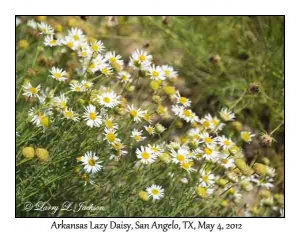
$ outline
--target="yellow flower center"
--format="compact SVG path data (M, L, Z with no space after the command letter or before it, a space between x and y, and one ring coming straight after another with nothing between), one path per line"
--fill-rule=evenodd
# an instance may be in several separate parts
M159 194L159 190L157 189L152 189L152 191L151 191L153 195L158 195Z
M184 116L189 117L191 117L192 114L190 110L184 109L183 112Z
M205 139L204 137L204 141L207 143L211 143L213 141L210 137L206 137Z
M141 136L139 135L137 135L134 137L136 141L140 141L141 140Z
M70 48L74 47L73 46L73 42L70 41L69 43L68 41L66 45Z
M93 158L91 158L88 160L88 164L91 166L95 166L96 162Z
M107 120L106 119L105 124L107 128L112 128L113 126L113 124L111 120Z
M92 112L90 114L89 112L89 117L91 120L95 120L96 118L96 113Z
M170 74L170 71L168 70L165 70L164 72L166 77L167 75L167 78Z
M38 92L37 88L32 87L28 89L30 90L29 91L33 94L37 94Z
M146 59L147 58L143 55L140 55L139 58L140 61L145 61Z
M53 76L57 79L61 77L61 74L59 73L54 73Z
M207 175L203 175L205 176L202 176L202 180L207 183L209 180L208 176Z
M42 126L46 128L49 126L49 118L46 116L41 116L40 119Z
M112 63L115 63L116 62L116 58L115 57L112 57L108 60Z
M212 154L212 150L206 147L204 150L205 154L210 155Z
M150 154L146 152L142 152L141 155L142 158L145 159L149 159L150 158Z
M115 137L114 133L110 132L108 133L107 133L106 137L109 142L111 142L115 141Z
M64 114L66 118L69 118L73 116L73 113L70 111L65 111Z
M144 118L145 121L150 121L151 117L150 114L146 114L148 113L144 114L143 118Z
M185 158L184 155L180 154L179 153L176 157L178 161L182 162L182 160L183 162Z
M53 45L57 44L56 43L56 41L54 40L50 40L50 44Z
M187 103L187 98L183 97L180 97L179 99L179 103L183 104Z
M93 63L92 62L89 66L89 69L94 69L95 68L95 64Z
M73 39L76 41L80 40L79 39L79 36L77 35L73 35Z
M81 54L82 57L86 57L87 56L87 52L86 51L82 51Z
M245 132L241 134L242 139L245 141L249 141L250 140L250 136L249 133Z
M92 48L93 51L98 51L99 48L97 44L92 44L91 48Z
M102 73L107 75L108 73L108 69L106 67L101 70Z
M230 144L230 141L226 139L226 140L223 141L223 144L227 146L231 145Z
M190 164L188 163L182 163L182 165L181 166L185 169L189 169L190 168Z
M110 103L111 101L109 97L104 97L103 100L105 103Z
M225 164L227 164L228 163L228 159L222 159L222 163Z
M151 76L158 77L159 73L157 71L153 71L152 74L153 75Z
M205 120L207 121L205 121L201 124L205 127L209 127L210 125L209 121Z
M132 117L136 117L137 115L137 111L136 110L132 110L131 112L130 110L130 114Z
M80 92L81 90L81 88L77 86L77 88L76 86L74 90L77 92Z

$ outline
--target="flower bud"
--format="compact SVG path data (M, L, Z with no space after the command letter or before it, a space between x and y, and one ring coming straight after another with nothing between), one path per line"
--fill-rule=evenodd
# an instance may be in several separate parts
M194 150L197 149L198 145L196 142L190 142L189 141L188 146L190 150Z
M179 180L184 184L188 184L188 179L184 177Z
M154 80L150 82L150 85L151 89L155 91L159 89L160 85L160 82L156 80Z
M267 172L267 170L266 166L260 163L255 163L253 166L253 168L256 174L257 174L261 176L266 176Z
M223 188L225 187L225 185L229 182L225 179L221 178L217 180L216 183L218 185Z
M140 191L138 194L139 198L144 201L148 201L149 199L148 193L144 191Z
M221 204L220 202L221 207L226 207L228 204L227 200L221 200Z
M19 48L26 49L29 45L28 41L26 40L20 40L18 43Z
M229 180L229 181L233 183L237 183L239 180L237 174L233 172L230 172L226 174L226 176Z
M243 159L239 158L238 158L236 159L235 160L235 165L238 167L242 174L248 176L252 174L252 170L246 163Z
M164 132L166 128L162 125L159 123L158 122L155 126L156 131L159 133L160 133Z
M217 64L221 61L221 57L219 55L215 55L211 57L209 58L211 59L209 59L211 63L216 64Z
M243 127L242 129L243 126L242 123L238 121L235 121L231 123L233 127L236 131L242 131Z
M241 188L245 191L249 192L250 191L253 189L253 186L251 182L247 181L243 181L241 184Z
M176 91L174 87L172 86L167 85L163 87L164 92L168 95L172 95L176 93Z
M43 162L47 162L49 157L48 151L46 149L42 148L37 148L36 150L36 154L40 161Z
M199 186L195 188L196 193L199 197L204 198L206 198L208 196L206 187L203 187Z
M261 190L260 195L261 197L266 198L267 198L271 197L271 192L268 190Z
M273 141L274 141L274 137L273 139L270 135L266 134L263 134L260 138L260 144L265 147L269 147L271 146Z
M259 91L259 84L255 83L251 83L249 86L249 92L253 94L260 92Z
M22 153L25 158L33 158L35 154L34 152L34 148L30 147L26 147L22 149Z
M157 104L160 104L161 102L161 97L157 95L155 95L152 97L152 101Z
M183 126L183 122L181 120L177 120L175 123L175 127L178 128L182 128Z
M55 30L58 32L62 32L63 28L61 24L57 24L55 27Z
M159 159L163 162L167 164L168 163L171 161L171 158L169 154L165 152L163 153L161 153L160 157L159 155Z

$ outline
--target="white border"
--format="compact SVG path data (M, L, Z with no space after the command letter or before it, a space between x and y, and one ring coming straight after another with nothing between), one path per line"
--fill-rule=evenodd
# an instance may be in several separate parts
M242 223L244 230L238 230L234 232L273 232L297 232L296 221L299 214L299 177L298 168L300 164L297 145L299 138L299 103L300 97L299 57L300 53L299 46L299 24L300 20L298 9L300 9L297 1L259 0L244 1L240 0L230 1L202 0L204 1L152 0L145 1L139 0L126 0L121 1L113 0L88 0L84 1L80 0L66 1L58 0L44 1L40 0L22 1L11 0L1 5L1 34L0 38L1 42L1 80L1 123L1 150L2 164L1 175L2 179L1 198L1 227L4 232L20 232L24 233L49 232L53 219L15 219L15 193L14 166L15 162L14 141L15 134L14 129L15 125L14 118L14 83L15 73L14 61L15 41L14 37L15 29L15 14L23 15L28 14L82 14L86 15L95 14L119 15L154 14L174 15L179 14L201 15L218 14L224 15L231 14L237 15L260 14L286 14L286 142L286 219L226 219L212 218L205 220L209 223ZM69 223L86 223L90 219L65 219ZM106 222L110 219L92 219L93 222ZM133 223L139 219L121 219L125 222ZM157 219L163 224L171 219ZM141 219L146 222L151 222L155 219ZM184 219L175 219L179 222ZM71 232L80 232L75 229ZM139 230L130 232L143 232ZM94 230L84 232L95 232ZM199 232L210 232L201 230ZM119 219L111 219L119 221Z

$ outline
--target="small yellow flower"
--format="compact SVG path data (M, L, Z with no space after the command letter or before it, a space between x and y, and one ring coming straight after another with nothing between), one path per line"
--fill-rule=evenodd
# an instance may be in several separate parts
M22 153L25 158L33 158L35 154L34 152L34 148L30 147L26 147L22 149Z
M140 191L138 194L138 195L140 198L140 199L144 201L148 201L149 199L148 193L144 191Z
M43 148L37 148L36 150L36 154L40 161L43 162L47 162L49 158L49 154L47 150Z
M29 42L26 40L20 40L18 43L19 48L25 49L29 46Z

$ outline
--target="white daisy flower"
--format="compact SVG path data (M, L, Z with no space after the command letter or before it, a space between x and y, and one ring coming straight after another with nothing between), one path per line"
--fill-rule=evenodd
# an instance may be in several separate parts
M164 72L162 70L160 66L156 66L155 68L155 65L152 65L148 70L148 74L150 77L150 79L159 80L165 80Z
M211 172L204 169L202 169L198 172L200 173L199 181L201 186L204 187L210 186L214 184L215 182L215 175L211 173Z
M95 125L95 127L100 127L101 123L102 125L102 120L100 116L97 114L100 114L96 111L96 107L94 105L90 104L89 106L85 107L84 106L85 111L83 117L86 121L87 126L91 127L92 129Z
M93 86L93 82L85 80L82 80L81 83L82 88L86 91L92 88Z
M199 148L196 149L192 151L193 155L193 159L194 158L197 160L201 160L203 157L203 150L202 150Z
M94 152L88 151L88 153L87 151L83 157L82 156L81 162L83 163L85 171L92 174L97 172L101 170L102 168L102 166L98 163L101 163L101 161L97 161L98 159L98 158Z
M28 26L34 29L37 29L38 25L36 21L33 19L31 19L27 21L27 26Z
M174 68L170 66L166 65L163 65L162 68L163 73L164 71L164 76L169 79L173 80L177 78L177 74L178 75L176 71L174 71Z
M113 128L107 129L109 128L105 128L104 132L105 136L105 140L109 143L111 144L115 144L119 142L121 141L119 140L121 139L117 138L117 134L115 130Z
M137 50L133 52L131 57L130 58L129 66L133 67L135 69L145 70L146 69L149 67L152 61L152 55L150 55L146 52L141 50Z
M206 132L201 134L200 133L200 137L202 141L200 141L208 145L216 145L217 141L217 138L213 138L213 137L209 135L210 134Z
M68 78L64 77L66 76L66 71L65 71L62 69L54 67L52 67L51 70L48 71L52 74L50 75L49 76L58 81L64 81Z
M187 171L188 173L193 172L194 172L197 170L192 167L193 163L192 161L187 160L185 161L184 161L180 163L180 167Z
M218 163L223 167L226 169L228 169L235 166L234 161L234 159L233 158L229 158L228 155L224 154L222 154L218 159Z
M143 117L144 111L143 111L139 108L135 108L133 105L131 106L128 105L127 108L127 113L128 111L131 117L132 117L135 122L140 122L142 117Z
M164 149L163 151L163 146L161 145L149 145L151 144L147 145L147 149L148 147L152 152L154 155L159 156L163 153Z
M220 112L219 113L221 117L224 121L231 121L235 119L235 114L231 112L228 108L222 108Z
M103 65L102 63L99 67L99 69L103 75L104 74L106 76L108 76L112 74L113 72L112 68L109 64L105 63Z
M254 182L259 187L263 187L267 189L273 188L275 186L271 183L274 181L272 178L266 177L260 177L256 175L250 178L250 181Z
M129 83L133 80L129 77L131 77L130 73L129 73L125 71L121 71L122 72L119 72L117 77L121 82L122 83L126 83L124 84Z
M171 149L171 151L172 161L175 163L181 163L187 160L188 158L188 150L182 147L181 147L176 151L173 149Z
M30 82L26 83L28 84L22 86L24 91L23 95L25 96L32 97L39 97L39 92L41 88L41 86L39 85L35 87L32 86Z
M184 106L185 107L190 107L191 105L191 101L187 98L186 97L182 97L179 92L178 90L175 95L177 105L178 104L180 104Z
M252 137L256 136L254 135L256 134L251 134L251 132L246 131L242 131L241 133L241 137L243 140L244 141L248 143L250 143L252 141Z
M120 104L120 96L118 96L115 92L111 91L112 92L105 92L97 96L98 98L99 104L105 107L109 108L113 108Z
M138 159L139 158L141 163L146 164L150 164L154 162L157 156L150 150L152 149L143 146L142 145L140 149L139 147L136 151L136 155Z
M77 53L79 57L83 57L82 58L87 60L88 62L92 56L93 52L89 45L84 43L84 44L81 45L80 48Z
M35 108L31 108L28 113L28 114L31 118L31 122L35 125L39 127L48 128L49 124L49 119L52 114L53 114L51 108L41 110L43 111L36 111Z
M49 35L53 35L54 33L54 29L49 25L43 22L39 23L38 22L37 26L40 31L40 34Z
M227 138L223 135L224 136L221 136L217 137L218 144L224 149L226 149L226 150L232 147L233 145L233 144L232 140Z
M82 30L78 28L71 28L71 30L68 30L68 36L72 38L73 40L73 41L81 43L83 43L87 40L86 39L85 35L84 35Z
M132 133L131 134L131 138L132 138L137 142L143 141L143 140L147 138L145 137L140 136L142 135L142 131L138 131L137 129L133 129Z
M105 48L102 42L100 41L101 40L97 41L90 43L90 46L93 52L101 53Z
M74 111L70 108L71 109L67 108L65 110L64 108L63 114L65 119L69 119L74 121L75 122L79 121L79 117L78 117L79 115L77 113L73 112Z
M154 127L150 125L146 126L144 126L145 130L150 134L148 135L154 135L156 133Z
M122 69L124 65L124 61L122 60L122 56L118 55L116 55L115 51L109 51L105 54L105 58L107 59L111 66L118 70L121 70Z
M215 161L217 159L218 153L215 149L211 146L206 145L203 149L203 158L209 161Z
M78 41L74 41L74 39L70 36L65 36L61 41L62 44L66 46L72 50L77 50L79 48L80 44L80 42Z
M85 89L82 84L78 82L75 82L70 84L71 88L70 87L71 91L78 92L84 92L85 90Z
M61 41L59 40L54 39L53 35L47 35L44 39L44 45L46 46L55 47L53 46L58 46L62 43L59 42Z
M154 199L152 200L158 200L164 197L164 190L161 186L153 184L153 185L147 188L146 190L149 196L150 196Z
M58 97L54 97L54 106L56 106L62 109L64 109L68 106L67 105L68 98L64 96L66 95L62 94Z
M118 125L117 124L113 122L113 118L111 117L106 117L104 120L105 127L108 129L112 129L116 130L118 129Z

